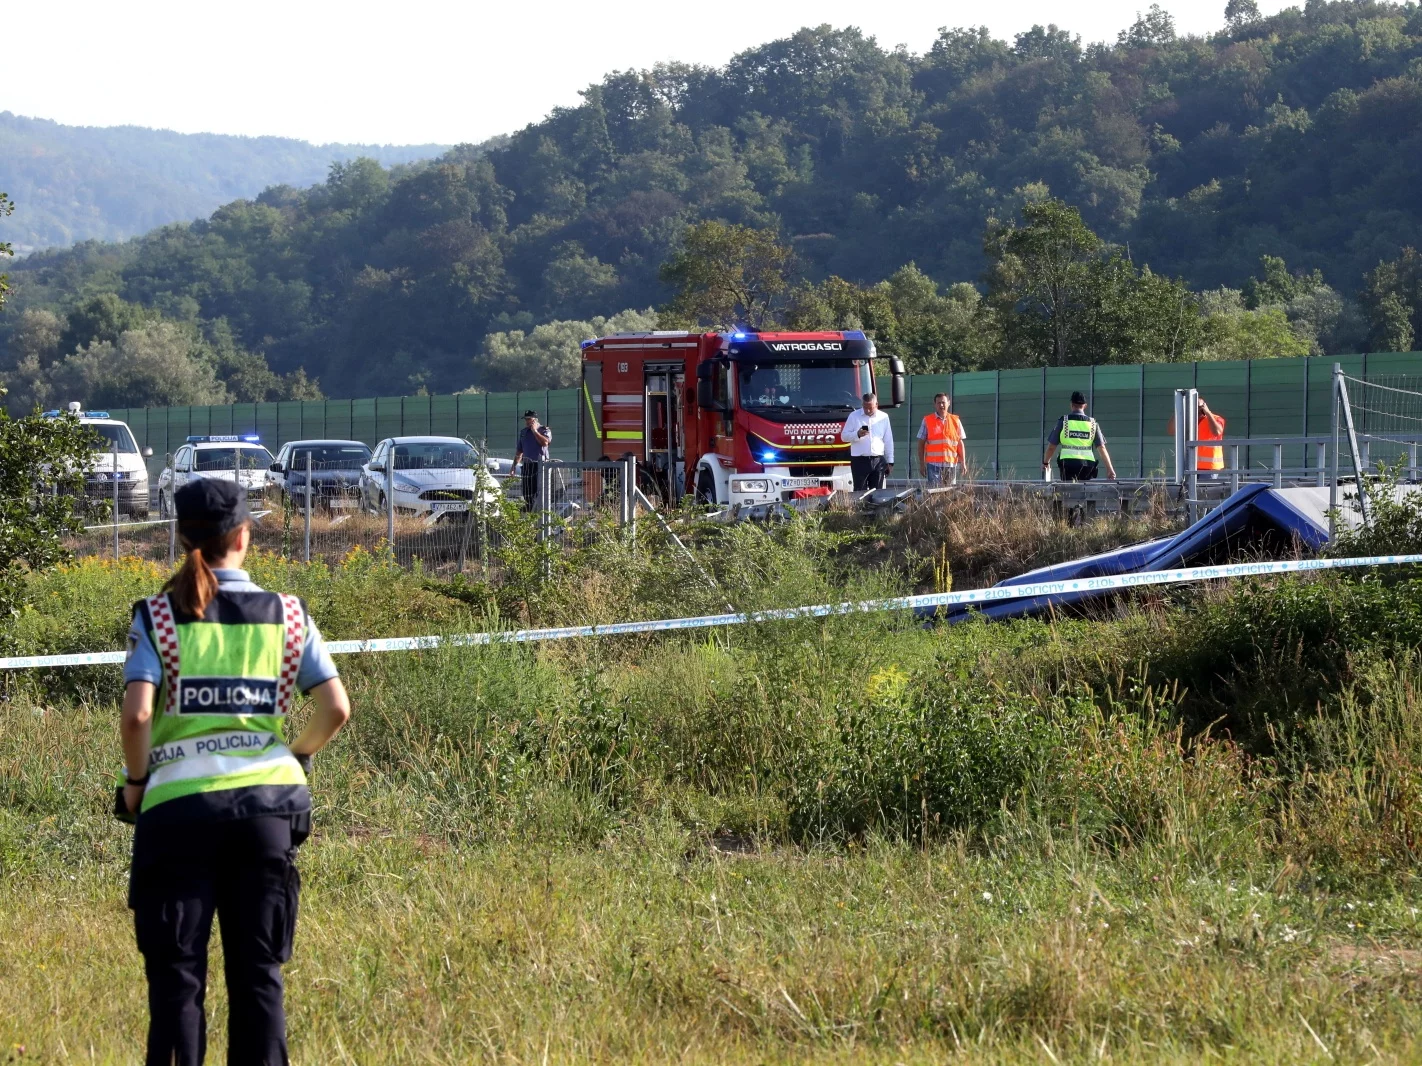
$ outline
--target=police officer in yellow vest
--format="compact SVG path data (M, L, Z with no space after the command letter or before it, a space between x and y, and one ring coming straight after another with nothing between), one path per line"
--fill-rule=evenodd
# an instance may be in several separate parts
M208 944L214 913L220 921L229 1001L229 1066L277 1066L288 1063L281 966L291 955L300 888L294 855L310 829L309 761L350 718L348 697L317 629L299 598L261 590L241 568L252 538L245 491L231 481L199 479L174 494L178 535L187 553L181 568L160 594L136 603L128 642L121 730L126 776L118 804L136 817L129 900L147 976L150 1019L147 1066L199 1066L206 1052L205 999ZM301 735L287 744L283 726L299 692L312 695L316 707Z
M1053 454L1057 454L1059 471L1063 481L1082 481L1095 479L1098 470L1097 455L1104 462L1109 478L1115 480L1116 473L1098 422L1086 414L1087 399L1080 391L1072 392L1070 413L1062 416L1048 435L1046 450L1042 465L1044 471L1049 467Z

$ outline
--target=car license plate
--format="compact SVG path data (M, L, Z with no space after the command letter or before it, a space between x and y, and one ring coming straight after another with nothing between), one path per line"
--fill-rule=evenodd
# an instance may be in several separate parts
M792 478L786 479L781 483L783 488L790 489L794 489L818 487L820 483L820 479L815 477L802 477L800 478Z
M327 498L326 503L327 507L332 510L347 509L356 509L358 501L355 497L347 496L334 496Z
M461 501L454 501L450 502L435 502L431 504L432 511L437 513L441 512L465 509L467 508L467 504Z

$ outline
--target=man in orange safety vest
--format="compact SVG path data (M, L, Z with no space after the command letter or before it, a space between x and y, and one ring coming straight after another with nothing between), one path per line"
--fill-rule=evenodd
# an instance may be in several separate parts
M1221 440L1225 436L1226 422L1225 418L1212 411L1203 397L1197 397L1197 440L1201 442ZM1195 449L1197 471L1209 478L1218 478L1224 467L1222 447L1218 445L1208 446L1202 444ZM1173 414L1167 428L1167 433L1173 437L1175 431L1175 420Z
M964 443L966 436L960 418L949 411L951 401L945 392L934 395L934 412L924 416L917 436L920 467L924 470L928 488L956 484L960 467L964 459Z

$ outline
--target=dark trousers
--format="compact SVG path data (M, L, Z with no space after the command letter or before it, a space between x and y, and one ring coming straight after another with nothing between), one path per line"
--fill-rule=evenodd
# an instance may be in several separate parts
M208 944L214 913L220 924L230 1002L228 1066L285 1066L288 1062L281 965L291 957L299 897L299 877L294 863L296 848L291 815L152 827L147 834L140 818L130 893L139 950L144 958L149 994L148 1066L200 1066L206 1051L205 1001Z
M1093 480L1097 477L1098 464L1096 460L1069 459L1059 459L1058 464L1061 480L1077 482Z
M522 485L522 493L526 510L533 511L538 507L539 475L540 463L524 458L521 465Z
M885 456L851 456L850 461L854 492L882 488L887 466Z

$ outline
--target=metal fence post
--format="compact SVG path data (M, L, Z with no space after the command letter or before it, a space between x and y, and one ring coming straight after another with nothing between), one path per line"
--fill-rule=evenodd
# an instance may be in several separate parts
M395 559L395 507L393 474L395 457L393 446L386 460L386 469L384 473L387 507L387 541L392 558Z
M314 467L312 453L309 449L306 454L306 474L304 516L304 562L309 564L311 560L312 496L314 487L313 476Z
M118 454L118 443L115 439L112 448L112 491L113 557L117 561L120 553L119 536L119 479Z
M545 581L552 578L552 546L551 542L552 524L552 505L551 496L552 474L551 464L545 461L537 464L538 484L537 488L540 520L540 541L543 552L543 561L542 568Z
M1240 445L1229 445L1231 477L1231 493L1237 493L1240 488L1240 469L1239 465L1240 453Z
M168 550L167 561L170 566L174 564L176 552L176 518L175 516L170 519L169 524Z
M1339 389L1341 377L1341 365L1334 362L1332 381L1332 443L1330 455L1329 535L1331 541L1336 533L1336 517L1338 505L1339 489L1340 415L1341 396Z
M1282 488L1283 476L1283 444L1274 444L1273 449L1273 484L1275 488Z
M1326 465L1327 445L1322 442L1317 442L1315 447L1316 449L1316 486L1321 487L1325 486L1327 476Z

